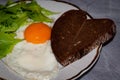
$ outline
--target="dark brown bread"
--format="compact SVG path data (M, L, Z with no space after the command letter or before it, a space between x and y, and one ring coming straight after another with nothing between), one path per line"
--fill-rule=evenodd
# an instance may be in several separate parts
M64 66L65 66L79 59L95 48L97 46L104 43L112 38L115 34L115 25L113 21L109 19L91 19L87 20L86 14L83 12L79 10L70 10L62 15L55 23L52 30L51 39L51 44L53 52L59 62Z

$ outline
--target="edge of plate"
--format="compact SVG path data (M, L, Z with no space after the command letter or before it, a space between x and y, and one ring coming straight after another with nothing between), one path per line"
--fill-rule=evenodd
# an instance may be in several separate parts
M93 18L88 12L83 10L79 7L76 5L69 2L56 0L51 0L54 1L64 3L72 6L78 8L76 9L81 10L86 13L86 17L87 15L90 19L94 19Z
M97 61L100 55L100 50L101 52L102 45L98 46L98 48L96 54L94 58L89 65L80 71L79 73L72 77L66 80L73 80L77 79L90 69L92 68Z

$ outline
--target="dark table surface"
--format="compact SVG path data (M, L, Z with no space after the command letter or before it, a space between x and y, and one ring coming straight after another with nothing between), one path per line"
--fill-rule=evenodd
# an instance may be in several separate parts
M110 43L103 47L101 52L99 60L97 62L93 68L88 72L77 80L120 80L120 0L64 0L62 1L66 1L76 5L82 9L86 11L91 14L94 18L109 18L113 20L115 22L117 30L117 33L115 37ZM0 3L5 3L6 0L0 0Z

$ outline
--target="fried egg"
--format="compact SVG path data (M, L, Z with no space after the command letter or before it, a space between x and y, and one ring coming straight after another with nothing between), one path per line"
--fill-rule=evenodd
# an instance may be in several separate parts
M29 24L26 26L20 27L16 32L16 38L24 39L24 40L20 42L15 45L12 51L5 59L6 62L8 66L18 73L22 75L25 79L27 78L29 80L50 80L50 79L55 77L57 74L59 70L58 65L58 63L53 53L52 52L51 46L50 39L51 28L47 25L43 23L31 23L33 24Z

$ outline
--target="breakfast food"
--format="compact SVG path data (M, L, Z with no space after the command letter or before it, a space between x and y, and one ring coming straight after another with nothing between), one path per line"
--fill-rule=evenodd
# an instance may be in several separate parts
M24 26L20 27L16 32L17 35L15 36L18 38L24 39L15 45L11 53L10 53L6 56L4 60L7 65L12 69L23 76L25 79L32 80L42 80L54 78L57 74L59 70L58 65L58 63L52 51L50 43L50 33L51 29L47 24L43 23L36 23L38 22ZM44 36L44 35L48 35L49 36Z
M11 69L17 73L21 75L22 75L25 80L49 80L55 77L57 74L59 70L58 65L58 63L52 51L50 43L51 29L50 23L51 25L53 19L49 18L49 16L54 14L54 12L52 12L38 5L36 1L34 0L32 0L28 2L20 2L16 3L11 1L9 2L5 5L2 6L5 8L0 7L0 15L4 16L4 18L1 18L0 16L0 59L3 59L4 57L4 63Z
M43 23L32 23L34 24L30 24L26 29L24 33L25 39L29 42L31 42L35 44L43 43L50 39L51 33L51 28L47 25Z
M66 66L71 63L79 59L85 55L96 47L102 44L103 44L111 39L112 39L115 34L115 25L113 21L109 19L88 19L86 18L87 14L80 10L72 10L65 12L55 23L52 30L51 37L51 43L52 49L58 61L64 66ZM61 46L58 48L56 47Z
M55 24L50 22L52 22L52 19L48 17L50 14L54 14L53 13L41 7L40 8L38 4L36 4L35 0L32 0L32 2L28 2L26 7L26 3L23 2L23 4L21 3L17 4L18 5L16 9L16 3L15 6L11 6L11 5L8 7L3 9L3 11L4 13L8 15L3 21L0 25L4 26L2 27L0 26L1 31L0 38L1 43L0 50L2 53L0 56L1 59L4 58L4 62L13 70L24 77L25 79L26 80L49 80L55 77L59 71L58 64L56 58L58 59L55 52L54 55L51 48L51 42L52 40L52 45L55 38L51 38L51 41L50 42L51 30L52 30L52 37L60 37L59 36L53 36L55 35L54 30L56 30L54 26L53 31L49 24ZM66 23L70 23L71 29L69 30L73 30L76 31L76 28L81 27L82 27L84 22L86 22L87 18L87 17L91 17L88 15L86 16L87 13L81 10L72 10L67 14L69 15L65 20L66 20L70 18L71 22L72 20L71 24L69 21L64 23L62 23L65 26L69 25ZM68 43L65 43L62 45L66 44L66 46L63 50L67 49L66 47L68 46L70 42L70 41L67 40L71 40L71 37L68 38L70 39L66 39L66 42L68 41ZM62 46L61 45L60 46L56 46L53 50L56 48L60 48L60 50ZM78 40L78 42L73 45L76 46L80 43ZM10 11L10 14L4 9L8 9L8 12ZM63 35L61 38L64 40L65 38ZM81 57L76 54L75 57L79 57L77 58ZM60 29L59 28L58 32L60 31L65 32ZM7 25L3 24L1 24L5 22L7 23ZM76 41L79 34L78 34L75 39ZM76 35L76 33L73 33L72 36ZM71 50L72 46L71 47L70 45L69 50ZM56 18L55 20L57 19L56 17L52 17L53 19ZM64 21L64 16L62 21L60 22ZM88 21L88 25L90 23L92 23ZM57 39L59 44L59 40L56 38L56 41ZM66 32L69 33L72 31L70 31ZM78 49L79 48L72 48L74 49ZM63 54L60 56L63 57ZM69 28L64 29L65 30ZM6 43L3 42L6 41ZM57 41L54 42L57 43ZM62 51L61 49L60 53ZM0 13L2 10L1 8L1 10ZM0 14L3 15L5 14ZM73 16L76 15L78 16ZM68 17L71 16L73 17ZM11 24L13 25L8 25ZM10 28L7 27L9 26ZM3 28L6 27L8 28ZM68 56L69 58L69 53ZM7 46L6 44L7 42Z

